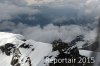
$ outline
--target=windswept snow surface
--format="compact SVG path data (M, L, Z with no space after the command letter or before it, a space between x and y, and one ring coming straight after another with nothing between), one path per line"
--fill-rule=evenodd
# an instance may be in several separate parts
M79 50L80 55L82 55L87 57L91 57L93 55L91 54L99 55L100 57L100 52L96 52L87 50Z
M85 57L90 57L93 52L94 51L83 50L79 50L80 55L87 56Z
M18 34L8 33L4 32L0 32L0 40L3 39L15 38L19 39L23 39L24 37L22 35Z
M5 32L0 32L0 46L5 45L6 43L13 43L13 44L18 44L18 42L20 43L22 39L24 39L24 36L20 35L21 34L5 33ZM19 41L20 41L20 42Z
M25 50L25 49L20 49L21 53L23 53L22 58L23 59L27 58L25 57L30 57L30 58L32 61L31 60L32 66L38 66L39 63L43 60L45 56L49 56L47 55L52 51L52 47L51 44L41 43L43 42L37 42L30 40L29 39L28 43L33 43L33 47L34 51L31 51L31 49L26 50L28 49ZM27 64L22 64L22 66L27 66ZM22 51L24 50L24 52ZM25 63L24 61L23 63Z

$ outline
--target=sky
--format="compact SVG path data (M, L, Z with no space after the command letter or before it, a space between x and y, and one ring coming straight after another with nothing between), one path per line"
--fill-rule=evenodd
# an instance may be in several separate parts
M0 31L7 32L18 33L23 35L28 39L32 39L38 41L46 42L49 43L56 39L62 38L61 39L66 42L70 42L73 39L78 35L84 35L86 40L93 40L96 35L96 29L98 20L100 13L100 0L0 0Z

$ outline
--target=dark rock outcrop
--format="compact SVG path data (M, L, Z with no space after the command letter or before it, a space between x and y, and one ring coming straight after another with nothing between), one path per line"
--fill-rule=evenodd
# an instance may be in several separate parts
M55 61L52 61L52 63L49 64L49 66L91 66L92 64L91 63L87 63L88 60L91 61L90 59L84 56L83 56L79 54L79 51L77 47L73 47L73 48L71 48L72 46L69 46L69 44L62 41L60 38L59 40L54 40L54 42L51 43L53 44L53 51L59 51L59 55L57 55L57 57L55 57L56 58L56 60L59 60L59 59L69 59L69 60L72 60L75 59L75 61L70 63L66 63L66 61L65 60L63 60L63 63L60 63L58 62L58 63L54 63ZM85 63L84 62L79 63L80 60L80 58L85 58L86 59L86 62ZM78 40L81 41L81 39L76 39ZM75 43L75 40L72 43L74 42ZM71 49L69 49L70 47ZM78 38L79 38L79 37ZM83 40L82 41L83 41ZM69 49L69 50L68 50Z
M2 53L4 53L9 56L12 52L13 53L14 52L10 50L13 50L15 47L16 46L10 43L8 43L2 46L0 46L0 51L1 49Z

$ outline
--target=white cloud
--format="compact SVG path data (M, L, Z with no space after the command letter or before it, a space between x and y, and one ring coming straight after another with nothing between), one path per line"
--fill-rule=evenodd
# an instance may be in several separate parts
M24 0L26 1L28 5L37 4L39 5L40 4L53 3L57 1L58 0Z
M49 24L45 26L42 28L38 25L39 26L31 26L31 27L25 24L21 23L16 24L12 22L4 22L0 23L0 30L3 29L8 29L13 30L10 32L17 33L24 35L27 39L33 39L33 40L45 42L50 43L54 40L57 39L61 38L62 40L66 42L70 42L72 40L77 36L80 35L84 35L85 36L85 40L87 40L91 42L93 42L95 40L96 34L96 28L95 28L92 30L85 26L84 28L84 26L74 25L67 25L59 27L52 24Z
M80 35L84 35L86 40L93 41L95 39L96 35L96 34L95 30L89 30L88 28L76 25L68 25L59 27L52 24L48 24L50 25L45 26L42 28L39 26L28 27L28 26L24 29L20 29L22 30L18 29L19 31L17 32L20 32L21 30L21 32L26 38L36 40L36 41L49 42L49 43L56 39L59 39L60 38L64 41L69 42L75 38L76 36Z

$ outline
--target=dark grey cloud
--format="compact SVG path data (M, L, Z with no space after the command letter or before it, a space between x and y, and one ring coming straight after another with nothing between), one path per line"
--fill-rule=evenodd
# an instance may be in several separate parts
M29 25L38 25L43 26L48 24L53 23L56 25L60 24L59 23L63 25L70 24L87 24L92 22L99 17L99 0L87 0L83 1L79 0L52 0L51 1L45 0L27 0L29 1L27 2L32 4L28 5L26 0L9 0L11 1L5 0L0 0L1 4L0 2L0 20L8 21L8 20L12 22L17 23L21 22Z
M32 3L29 5L33 6L32 5L47 6L51 8L57 8L55 9L60 8L65 8L67 12L68 8L67 10L68 6L69 8L79 10L81 16L82 15L90 16L94 17L98 17L100 14L99 9L100 11L100 1L98 0L49 0L51 1L47 0L26 0L30 3Z
M13 18L17 16L18 15L25 14L32 15L38 13L40 11L37 9L31 8L24 6L20 6L12 4L8 4L8 2L6 3L0 3L0 21L4 20L8 20Z

